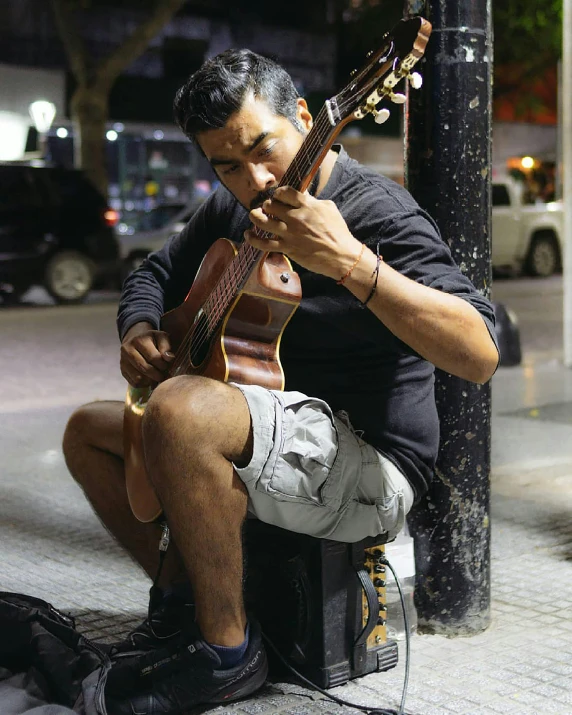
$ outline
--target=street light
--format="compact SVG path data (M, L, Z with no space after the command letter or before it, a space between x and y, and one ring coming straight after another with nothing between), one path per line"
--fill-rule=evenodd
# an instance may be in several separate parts
M29 108L29 112L35 127L38 133L38 141L40 154L40 158L45 160L47 156L47 134L51 126L56 114L56 108L53 103L45 100L37 100L30 104Z

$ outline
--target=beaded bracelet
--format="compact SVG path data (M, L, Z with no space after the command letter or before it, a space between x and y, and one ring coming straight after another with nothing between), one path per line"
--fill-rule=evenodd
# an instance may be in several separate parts
M336 282L339 285L343 285L345 281L350 275L361 259L365 249L365 245L366 244L362 243L361 250L357 258L353 264L344 276Z

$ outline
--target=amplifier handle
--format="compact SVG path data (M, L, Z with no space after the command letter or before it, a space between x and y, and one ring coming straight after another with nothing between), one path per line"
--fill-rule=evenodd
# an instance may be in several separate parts
M367 654L367 640L376 626L379 615L379 607L378 594L367 571L363 568L359 568L356 572L365 593L368 606L368 617L365 625L362 631L356 640L353 647L353 666L356 671L366 666Z

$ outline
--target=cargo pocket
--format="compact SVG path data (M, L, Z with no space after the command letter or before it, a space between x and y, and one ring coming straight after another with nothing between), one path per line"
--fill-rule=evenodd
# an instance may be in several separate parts
M309 398L285 404L284 411L277 409L276 414L277 425L276 434L281 434L281 442L268 473L262 475L256 488L265 491L277 500L306 503L321 506L328 506L324 495L338 456L338 440L332 414L327 405L319 400Z

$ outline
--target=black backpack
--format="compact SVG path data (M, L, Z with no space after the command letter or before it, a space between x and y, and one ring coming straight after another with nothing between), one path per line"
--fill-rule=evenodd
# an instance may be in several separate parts
M104 698L104 688L111 665L110 659L100 647L83 636L75 628L74 619L58 611L50 604L40 599L19 593L0 592L0 699L2 715L76 715L107 715Z

